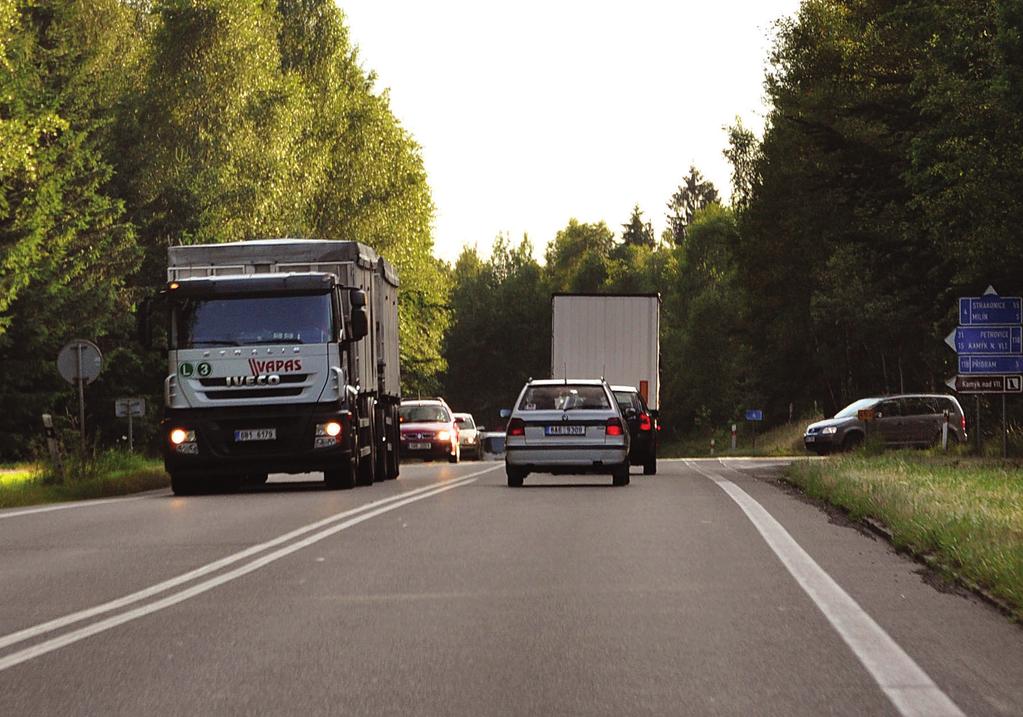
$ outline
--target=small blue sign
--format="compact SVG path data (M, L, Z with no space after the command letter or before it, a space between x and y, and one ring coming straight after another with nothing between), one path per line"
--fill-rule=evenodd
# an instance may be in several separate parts
M959 299L960 324L966 326L980 326L1018 324L1023 323L1023 300L1019 297L1001 297L993 293L978 297L963 297Z
M996 355L992 356L958 356L959 374L1018 374L1023 373L1023 356L1017 355Z
M746 411L745 416L747 421L763 421L763 411L759 409L751 409Z
M1012 327L959 327L955 333L955 349L958 354L965 355L971 355L1016 354L1023 353L1023 327L1016 326Z

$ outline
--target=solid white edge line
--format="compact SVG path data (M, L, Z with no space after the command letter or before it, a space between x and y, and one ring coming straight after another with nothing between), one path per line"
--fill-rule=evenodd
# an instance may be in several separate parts
M443 483L426 486L368 503L328 517L294 530L270 540L253 546L128 595L27 628L0 637L0 649L28 640L69 625L135 603L213 572L305 534L358 513L436 489L440 486L469 480L497 468L493 467L448 480Z
M432 490L362 514L307 537L227 572L156 601L108 618L10 654L0 659L0 672L120 625L175 605L247 574L344 530L382 514L429 497L475 482L477 477L464 476L463 478L450 480L439 486L431 486ZM479 475L489 471L482 471L472 476Z
M687 462L688 466L720 487L742 510L798 584L810 597L900 713L906 717L960 717L964 714L900 646L858 604L827 572L822 569L785 529L763 506L729 479L703 471L695 462Z
M139 500L152 496L146 495L141 496L135 496L106 499L83 501L79 501L10 512L6 512L0 513L0 520L9 518L68 509L87 507Z

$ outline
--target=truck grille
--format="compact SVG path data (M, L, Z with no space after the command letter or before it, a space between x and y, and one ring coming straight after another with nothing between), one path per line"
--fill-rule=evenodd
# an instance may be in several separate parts
M291 397L300 396L305 388L309 386L308 379L313 375L309 374L286 374L280 376L280 383L273 385L267 385L255 386L251 385L235 386L228 386L226 377L209 378L199 379L199 383L202 388L207 390L201 391L208 400L220 400Z
M206 397L211 400L224 400L250 398L277 397L290 397L302 395L303 387L290 387L286 388L272 387L260 387L258 388L250 388L230 389L210 391L205 392Z

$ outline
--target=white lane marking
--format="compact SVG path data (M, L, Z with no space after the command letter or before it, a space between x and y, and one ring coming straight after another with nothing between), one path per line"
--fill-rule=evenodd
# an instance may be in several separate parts
M436 489L439 484L434 484L368 503L296 529L271 540L250 547L144 589L90 608L73 613L0 637L0 649L28 640L80 621L127 606L216 571L295 538L356 514ZM497 466L446 481L443 485L466 481L496 468Z
M431 486L432 490L364 513L295 542L243 565L156 601L107 618L0 658L0 671L4 670L123 624L175 605L261 568L291 554L374 517L426 498L475 482L477 477L466 476L460 479L449 481L439 486Z
M144 499L153 496L147 495L130 497L95 500L59 504L11 512L0 513L0 520L15 517L68 509L89 507L114 503L126 502Z
M964 714L915 662L811 557L766 509L739 487L724 477L705 472L694 462L688 462L689 467L716 483L740 507L803 590L807 593L871 675L902 716L911 717L960 717Z

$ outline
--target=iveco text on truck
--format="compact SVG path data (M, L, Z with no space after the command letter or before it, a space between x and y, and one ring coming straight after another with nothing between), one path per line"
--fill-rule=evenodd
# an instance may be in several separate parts
M399 470L399 428L398 277L393 267L370 248L355 242L289 239L273 239L209 245L177 246L169 248L168 283L161 296L169 311L168 369L165 384L165 417L161 425L165 464L175 493L186 494L204 489L210 480L229 476L258 484L272 472L298 473L322 471L327 485L341 489L397 477Z

